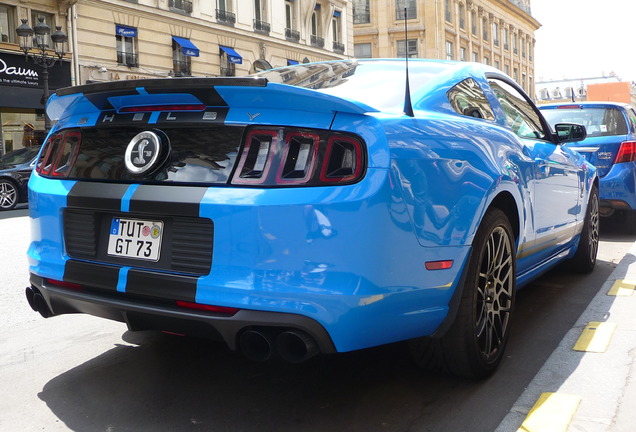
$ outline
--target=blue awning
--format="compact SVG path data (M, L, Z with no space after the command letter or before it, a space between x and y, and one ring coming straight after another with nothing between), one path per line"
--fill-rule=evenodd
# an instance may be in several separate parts
M297 65L300 63L297 61L288 59L287 62L287 64L288 66L293 65Z
M189 39L172 36L173 39L177 44L181 46L183 54L187 56L191 56L198 57L199 55L199 50Z
M137 37L137 30L136 28L119 25L116 25L116 35L117 35L125 37Z
M242 58L233 48L222 46L220 46L220 49L224 51L227 55L228 56L228 60L232 63L238 64L242 64Z

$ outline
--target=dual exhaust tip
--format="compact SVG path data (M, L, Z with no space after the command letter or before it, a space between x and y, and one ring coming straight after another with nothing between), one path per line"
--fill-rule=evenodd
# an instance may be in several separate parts
M320 351L316 342L313 337L301 330L294 330L278 331L268 328L262 329L252 329L244 331L239 338L239 346L241 351L250 359L256 361L266 361L278 356L291 363L301 363L318 354Z
M40 313L43 318L50 318L53 314L48 305L46 301L41 293L35 289L31 287L27 287L25 291L26 296L29 306L35 311Z

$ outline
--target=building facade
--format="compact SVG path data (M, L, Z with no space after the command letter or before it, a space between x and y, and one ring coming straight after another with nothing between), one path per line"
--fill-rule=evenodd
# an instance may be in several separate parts
M534 51L535 43L534 32L541 26L531 15L530 0L353 0L354 54L357 58L370 57L378 58L393 57L428 58L481 62L498 68L513 78L531 96L534 92ZM405 35L405 20L408 29Z
M67 58L55 66L65 71L57 73L51 68L50 82L52 90L69 85L132 79L191 76L207 77L220 76L243 76L261 70L297 63L346 58L353 56L353 33L351 0L0 0L0 57L17 63L24 68L26 60L19 49L15 29L25 17L33 28L41 15L53 31L58 24L69 37ZM31 124L39 138L43 135L43 101L37 66L30 64L32 77L29 89L34 97L20 121ZM12 100L25 100L21 97L3 98L0 91L0 114L4 123L9 114L5 110L19 111ZM3 127L2 134L6 141L12 136L10 149L20 148L16 132Z
M41 143L44 137L44 83L42 79L42 69L31 60L27 59L19 47L16 29L24 18L33 27L41 18L54 32L57 25L67 26L65 18L59 14L57 4L52 0L42 0L36 1L20 0L9 2L0 1L0 122L1 126L0 143L0 155L18 149ZM49 86L51 90L72 85L70 56L66 56L49 69Z

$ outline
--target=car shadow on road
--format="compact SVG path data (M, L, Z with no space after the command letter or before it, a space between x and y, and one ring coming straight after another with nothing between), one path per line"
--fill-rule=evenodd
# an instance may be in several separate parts
M5 219L21 217L29 215L28 204L18 204L15 209L10 210L0 211L0 220Z
M470 381L421 371L413 364L405 344L394 344L367 350L328 356L319 356L303 364L292 364L275 361L260 363L252 362L220 345L206 341L147 332L123 334L124 342L99 356L50 380L39 395L57 417L73 430L147 430L158 431L198 429L220 431L321 431L330 430L365 431L456 430L491 431L495 429L564 336L568 332L614 268L613 264L600 261L593 275L575 275L558 268L520 292L512 340L500 369L492 378L482 381Z

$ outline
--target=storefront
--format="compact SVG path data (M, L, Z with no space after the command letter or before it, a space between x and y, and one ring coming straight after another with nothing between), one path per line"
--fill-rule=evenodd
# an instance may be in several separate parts
M42 68L21 54L0 52L0 154L4 154L21 148L42 143L45 135L44 124L44 86L42 80ZM49 88L51 95L56 89L71 86L71 67L69 61L58 61L55 65L49 68Z

